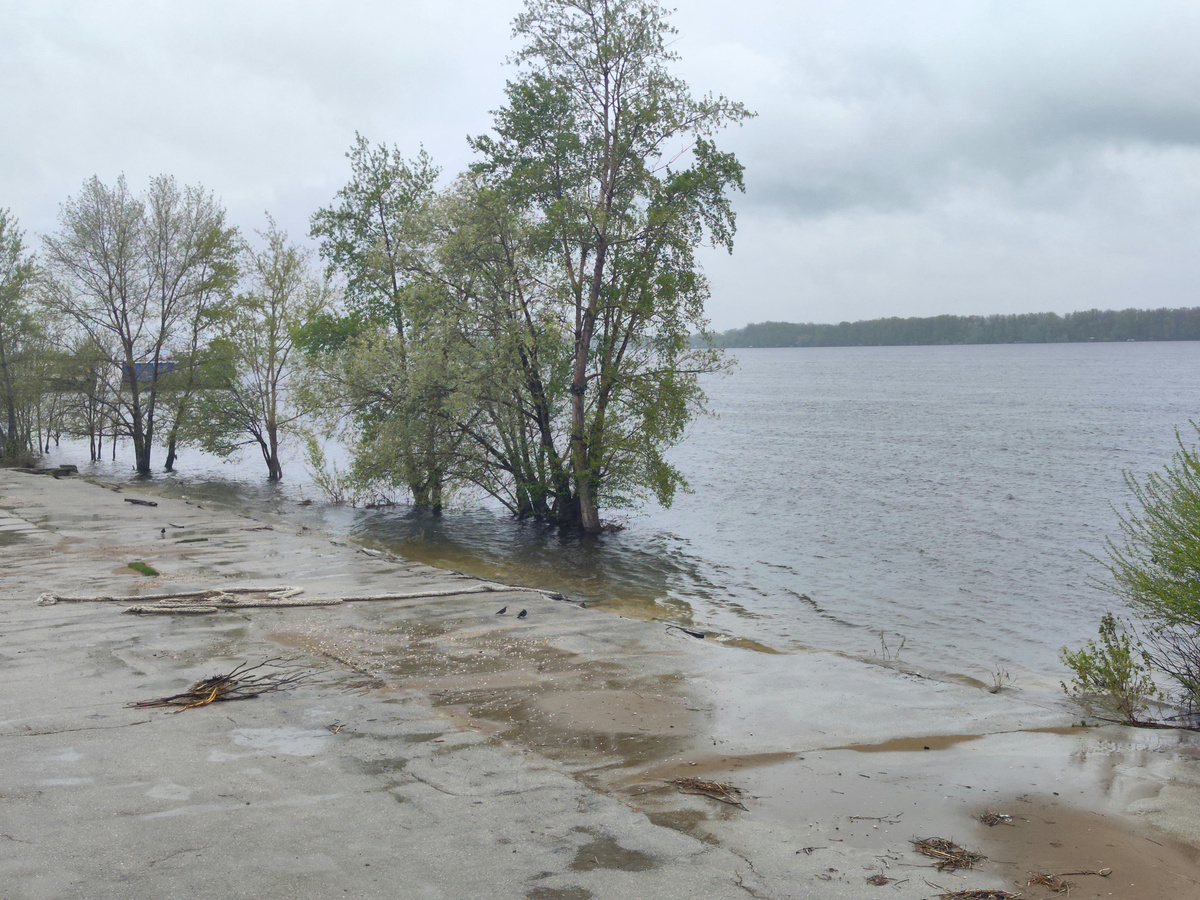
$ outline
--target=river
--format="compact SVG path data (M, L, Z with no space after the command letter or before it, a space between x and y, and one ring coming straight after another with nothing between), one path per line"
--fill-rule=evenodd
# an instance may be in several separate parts
M625 520L626 530L582 541L535 524L521 524L477 503L435 517L400 508L356 510L321 503L298 460L286 461L284 485L270 487L256 453L232 465L185 450L176 476L155 476L163 489L203 500L272 509L432 564L565 591L616 611L683 622L780 652L829 651L875 661L898 658L908 667L933 674L988 683L1001 672L1016 689L1052 691L1063 674L1057 649L1093 636L1100 615L1116 601L1088 582L1103 572L1086 554L1100 554L1128 497L1122 472L1141 475L1170 461L1177 427L1193 437L1188 421L1200 414L1200 342L1153 343L737 350L735 370L707 381L712 414L699 420L672 456L694 489L667 511L651 504ZM90 467L95 474L127 478L130 453L123 450L116 462ZM84 464L87 448L66 444L54 459Z

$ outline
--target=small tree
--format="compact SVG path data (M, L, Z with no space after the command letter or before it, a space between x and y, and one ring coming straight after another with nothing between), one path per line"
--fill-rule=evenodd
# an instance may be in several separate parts
M245 290L228 303L213 310L219 334L196 366L201 382L196 394L196 441L207 449L224 456L249 443L259 447L271 481L283 478L279 452L281 433L298 416L286 408L287 383L292 372L293 332L323 299L323 285L310 277L307 252L288 241L288 235L268 216L268 230L259 233L265 245L261 250L245 250L242 267L246 277Z
M1170 677L1180 687L1184 704L1194 709L1200 705L1200 452L1186 445L1177 431L1178 450L1163 471L1149 474L1143 482L1126 472L1125 481L1134 499L1120 519L1120 538L1108 538L1104 557L1098 560L1108 573L1097 585L1120 598L1139 619L1149 661L1158 670ZM1193 421L1192 426L1200 436L1200 427Z
M29 290L34 272L33 256L24 245L24 234L8 209L0 209L0 405L0 459L13 460L32 454L33 446L27 416L23 427L21 412L28 402L29 379L24 369L32 349L38 338L39 329L29 302Z
M96 347L112 347L118 355L111 362L123 378L118 407L123 432L133 439L137 472L150 473L161 385L197 308L224 295L237 271L232 262L238 244L236 230L225 225L225 211L210 192L198 187L179 188L173 178L159 175L140 198L133 195L122 176L110 188L95 177L86 181L78 196L61 205L59 232L44 238L50 302L80 329Z

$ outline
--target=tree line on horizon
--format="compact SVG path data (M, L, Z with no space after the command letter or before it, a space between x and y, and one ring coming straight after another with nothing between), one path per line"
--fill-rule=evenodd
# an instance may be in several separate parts
M424 150L412 158L358 135L348 153L350 180L309 222L324 271L270 219L254 241L233 228L212 192L160 175L141 193L92 177L60 209L59 227L32 250L12 213L0 211L0 458L29 461L64 434L87 439L94 458L128 440L138 473L150 474L164 445L168 471L186 446L230 456L246 445L260 449L271 480L282 478L279 444L284 435L306 442L317 482L335 496L401 497L436 512L459 490L482 490L519 516L595 533L602 530L600 510L625 507L651 496L666 506L687 482L665 455L705 404L699 376L723 367L718 349L691 345L692 332L705 332L708 284L694 257L702 242L732 250L735 221L729 194L742 190L742 167L712 136L752 114L722 96L696 96L671 70L677 58L667 10L650 0L527 0L513 27L523 45L490 134L469 139L476 161L448 182ZM321 455L321 437L340 439L352 458L346 472L329 471Z
M1055 313L1007 314L976 316L895 317L830 324L771 322L756 323L715 334L715 345L727 348L882 346L972 344L1155 341L1200 341L1200 307L1188 308L1128 309L1118 311L1093 309L1060 315Z

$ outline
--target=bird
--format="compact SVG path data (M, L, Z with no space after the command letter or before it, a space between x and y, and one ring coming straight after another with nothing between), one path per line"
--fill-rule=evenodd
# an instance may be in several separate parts
M501 615L506 613L507 611L507 605L496 612L495 615Z
M518 615L518 619L525 618L527 615L527 610L523 609L522 609Z

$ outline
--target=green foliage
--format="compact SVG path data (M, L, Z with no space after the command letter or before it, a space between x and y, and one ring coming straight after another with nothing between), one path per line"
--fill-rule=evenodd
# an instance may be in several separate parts
M1104 311L1094 309L1066 314L1045 313L980 316L942 316L919 318L889 318L833 324L771 322L757 323L723 332L716 336L717 343L724 347L870 346L961 344L1086 342L1097 341L1147 341L1200 340L1200 307L1193 308Z
M45 286L48 303L75 327L75 338L89 343L97 354L107 354L116 387L107 412L121 433L133 438L137 471L150 473L152 452L164 413L168 413L167 431L174 435L189 408L191 360L198 349L208 306L230 294L237 275L236 259L241 243L236 230L226 224L224 210L211 193L198 186L179 187L171 176L153 177L144 193L135 197L122 176L110 187L94 176L60 207L60 230L44 238L47 275ZM178 374L172 371L172 363L181 363Z
M1063 690L1092 713L1098 715L1116 714L1128 724L1139 724L1151 701L1162 696L1152 680L1149 656L1129 634L1120 627L1112 614L1105 614L1099 628L1099 641L1088 641L1080 650L1072 651L1065 647L1060 650L1060 659L1074 674L1070 685L1062 684Z
M750 115L723 97L696 97L670 70L676 59L665 9L646 0L529 0L514 26L522 47L492 134L471 140L479 161L445 189L437 190L438 171L424 153L406 161L395 147L371 147L360 134L350 152L351 180L311 222L330 272L348 285L346 309L318 313L298 330L313 368L302 390L321 411L327 433L339 433L355 453L349 477L357 489L405 487L417 505L437 509L454 490L471 485L497 498L515 514L598 532L600 508L629 506L650 495L665 505L687 484L665 454L704 407L698 377L723 366L717 350L691 347L690 332L707 330L703 311L709 288L695 260L695 248L705 241L730 249L735 226L729 195L742 189L742 166L712 143L713 133Z
M218 455L229 456L246 444L259 448L271 481L283 477L279 453L281 434L299 418L299 410L287 402L287 388L293 369L294 334L304 321L312 321L327 299L325 285L310 276L307 253L289 241L287 234L268 216L268 228L258 233L263 245L260 249L244 248L241 256L242 289L234 298L212 306L209 315L216 334L198 355L197 369L202 372L201 390L196 400L197 413L192 431L195 443Z
M1104 558L1099 560L1108 575L1099 585L1125 602L1142 622L1145 643L1152 663L1177 683L1185 703L1194 708L1200 705L1200 455L1195 447L1188 447L1177 432L1178 449L1169 465L1141 481L1127 473L1126 483L1135 500L1121 517L1119 539L1108 539ZM1193 422L1192 426L1200 436L1200 426Z
M160 573L151 566L141 561L128 562L128 568L132 569L137 572L145 576L158 576Z
M0 460L27 463L34 455L30 413L40 396L41 380L34 377L41 348L41 329L36 319L29 295L35 269L33 255L25 248L23 232L9 210L0 208Z

